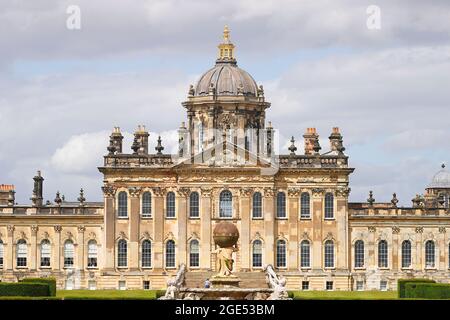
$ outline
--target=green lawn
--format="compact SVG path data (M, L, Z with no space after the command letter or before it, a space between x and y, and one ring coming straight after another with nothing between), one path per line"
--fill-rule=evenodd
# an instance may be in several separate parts
M57 290L57 297L61 299L112 299L123 300L128 299L151 300L156 299L156 294L157 290Z
M323 300L384 300L388 300L397 299L397 291L292 291L294 294L294 299Z

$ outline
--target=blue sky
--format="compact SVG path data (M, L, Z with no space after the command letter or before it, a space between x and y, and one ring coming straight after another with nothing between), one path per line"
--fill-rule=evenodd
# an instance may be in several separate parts
M410 205L415 193L421 193L441 164L450 160L449 98L450 68L450 4L446 1L376 1L380 9L381 29L367 29L367 7L375 3L363 1L313 1L267 0L227 1L131 0L126 3L100 0L57 1L43 0L30 2L6 0L0 4L0 18L5 28L0 29L0 183L16 184L18 202L29 203L35 170L41 169L45 178L45 197L52 201L57 190L74 200L80 187L84 187L88 200L101 200L101 176L95 168L101 163L112 127L120 126L124 132L132 133L138 124L145 124L151 132L150 140L155 144L157 135L161 133L168 150L177 143L173 132L186 117L181 102L185 99L189 85L214 64L224 24L229 25L239 65L265 87L266 99L273 103L266 117L280 130L282 147L294 134L299 151L303 149L302 136L307 127L317 127L322 140L322 152L327 150L327 138L333 126L340 126L351 165L356 168L351 180L351 201L364 201L371 189L378 201L388 201L396 191L402 205ZM67 7L76 4L81 9L81 30L66 29ZM131 138L127 133L125 149L129 149Z

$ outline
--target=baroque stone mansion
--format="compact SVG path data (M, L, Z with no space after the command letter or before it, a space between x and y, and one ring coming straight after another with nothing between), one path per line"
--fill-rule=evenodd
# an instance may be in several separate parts
M16 204L14 185L0 185L0 281L15 281L28 276L55 276L60 288L118 289L165 288L167 279L175 274L181 262L187 266L186 281L192 286L200 286L216 269L212 231L217 223L225 219L235 224L240 234L233 270L243 279L242 285L264 285L263 266L271 263L277 272L285 276L290 289L317 290L395 290L397 278L426 277L447 283L450 278L450 211L449 207L450 173L443 167L425 189L425 194L414 197L411 207L398 207L395 193L390 203L377 203L371 194L365 203L349 203L349 178L354 169L349 167L342 136L338 128L333 128L329 138L328 151L322 153L318 134L314 128L308 128L304 136L304 152L298 153L293 138L288 154L277 154L274 145L274 129L264 116L271 104L265 100L264 91L247 72L237 66L227 27L215 66L203 74L196 85L190 87L187 100L181 104L186 109L187 119L179 128L179 149L177 154L165 154L160 138L153 154L149 148L149 135L144 126L137 127L130 153L122 149L123 136L117 126L112 132L103 165L98 169L103 175L103 202L87 202L82 191L76 202L67 201L57 194L53 202L43 200L43 178L40 172L34 177L34 187L30 205Z

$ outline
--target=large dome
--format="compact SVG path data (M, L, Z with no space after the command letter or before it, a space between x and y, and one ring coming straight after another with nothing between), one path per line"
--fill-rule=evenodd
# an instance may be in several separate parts
M220 62L218 61L214 67L201 76L195 88L195 95L198 96L208 95L210 90L213 89L216 95L237 95L242 94L248 96L257 96L257 85L255 81L251 76L251 75L241 68L237 67L236 63L232 61L228 62Z
M450 172L447 171L444 164L441 165L442 169L437 172L434 176L428 188L450 188Z

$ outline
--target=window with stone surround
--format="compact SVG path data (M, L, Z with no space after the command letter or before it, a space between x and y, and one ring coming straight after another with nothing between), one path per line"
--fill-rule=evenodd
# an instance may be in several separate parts
M435 245L434 241L430 240L427 240L425 244L425 264L426 268L434 268L435 266Z
M40 246L40 266L45 268L46 267L50 267L51 255L51 248L50 241L46 239L45 239L41 241Z
M324 260L325 268L334 268L334 242L331 240L327 240L324 245Z
M127 242L125 239L121 239L118 241L117 248L117 266L120 267L127 267Z
M199 246L199 242L196 240L192 240L190 241L189 252L189 263L190 267L199 267L199 252L200 254Z
M334 217L334 197L332 193L326 193L325 198L325 203L324 207L325 213L324 215L325 219L333 219Z
M286 218L286 196L284 192L278 192L277 195L276 209L277 214L277 218Z
M123 191L120 191L118 195L118 217L127 217L128 215L128 202L127 197L128 199L127 192Z
M311 261L310 252L310 242L307 240L303 240L300 245L300 264L301 268L309 268L310 266L310 259Z
M4 253L4 245L2 241L0 239L0 267L3 267Z
M232 209L232 195L230 191L228 190L224 190L220 193L219 208L219 216L222 217L231 218L233 210Z
M169 218L175 218L175 193L173 192L168 192L166 198L166 217Z
M189 216L192 218L198 218L199 216L199 196L198 192L192 192L189 197Z
M262 241L260 240L254 240L252 246L252 265L254 268L258 268L262 267Z
M151 210L152 202L152 196L150 192L147 191L143 193L142 198L142 211L141 213L143 218L148 218L152 216Z
M169 240L166 242L165 263L166 268L174 268L175 266L175 243L173 240Z
M364 282L362 281L356 281L356 290L359 291L365 290L364 289Z
M72 241L70 240L66 240L64 244L64 267L67 268L72 268L74 265L74 245Z
M255 192L253 195L252 210L252 214L253 218L262 218L262 196L260 192Z
M326 290L333 290L333 281L326 281Z
M402 264L402 268L407 268L411 267L411 241L407 240L403 240L401 250L402 254L402 259L401 257Z
M152 263L152 245L150 240L147 239L142 242L141 251L141 257L142 261L141 264L143 268L147 268L151 267Z
M90 240L88 243L88 260L87 267L90 268L96 268L98 265L97 261L98 249L97 242L94 240Z
M378 267L381 268L387 268L388 266L388 244L386 240L380 240L378 244Z
M309 290L309 281L302 281L302 290Z
M355 260L354 262L355 268L363 268L364 266L364 254L365 256L364 247L364 243L362 240L358 240L355 242L354 249L354 254Z
M284 268L287 266L286 261L286 241L284 240L278 240L276 244L276 267L280 268Z
M309 219L310 217L310 197L309 193L305 192L304 191L301 195L300 202L301 209L300 216L301 218L305 219Z
M17 243L16 254L17 257L16 262L17 267L26 267L27 265L27 244L25 240L24 239L20 239Z

